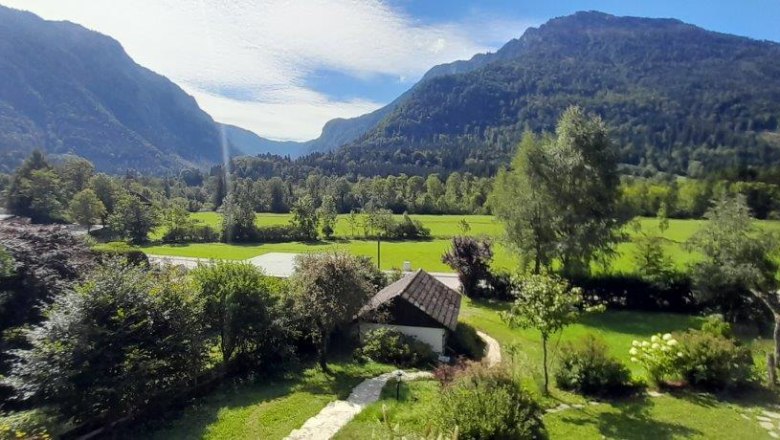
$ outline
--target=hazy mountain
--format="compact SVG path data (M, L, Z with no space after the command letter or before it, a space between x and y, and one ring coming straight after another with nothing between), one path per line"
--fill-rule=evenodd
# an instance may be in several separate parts
M200 109L193 98L168 79L136 64L115 40L72 23L45 21L30 13L0 7L0 164L0 168L8 170L33 149L40 148L51 154L76 154L92 160L100 170L121 171L130 168L147 171L158 171L187 165L213 163L222 158L218 128L211 117Z
M259 136L253 132L233 125L223 124L227 141L238 153L249 155L265 154L267 153L282 156L288 156L292 158L296 158L307 152L306 143L290 141L278 141L266 139Z

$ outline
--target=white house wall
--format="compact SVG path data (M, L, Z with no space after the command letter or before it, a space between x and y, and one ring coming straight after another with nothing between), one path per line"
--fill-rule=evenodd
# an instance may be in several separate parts
M445 329L437 328L410 326L371 323L360 323L360 335L362 341L365 333L378 328L388 328L396 330L406 335L411 336L431 346L435 353L440 354L444 352L446 334Z

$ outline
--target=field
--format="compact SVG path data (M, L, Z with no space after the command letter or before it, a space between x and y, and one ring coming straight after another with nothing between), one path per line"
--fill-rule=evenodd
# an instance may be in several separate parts
M430 229L432 238L425 241L386 241L381 243L381 267L385 269L400 268L404 261L410 261L414 269L419 268L434 272L450 272L450 268L441 262L441 255L450 247L450 238L461 233L460 222L465 219L470 227L469 235L482 235L493 238L496 242L495 249L494 267L511 270L519 264L502 242L503 226L491 216L427 215L411 215ZM346 215L340 215L336 227L336 237L333 241L253 244L233 244L213 243L174 245L148 245L141 248L149 254L220 259L245 259L271 252L305 253L344 250L356 255L364 255L376 260L377 252L377 241L352 238L361 234L360 230L352 231ZM684 243L703 224L702 220L673 220L669 220L669 228L661 234L665 240L665 249L678 268L682 269L698 257L684 248ZM634 257L635 245L629 241L617 245L617 253L608 268L594 267L595 272L631 273L635 271ZM290 218L289 214L257 214L257 225L276 225L287 224ZM211 212L192 214L196 219L218 228L221 215ZM641 229L648 233L658 233L658 220L650 218L640 218ZM761 227L780 232L780 221L760 221ZM635 235L633 228L626 227L627 235ZM153 238L161 236L163 232L157 231Z
M571 409L545 415L544 421L551 439L577 438L590 439L615 438L660 439L685 438L768 438L767 432L760 428L755 418L763 407L774 401L775 397L758 394L747 394L738 398L728 399L706 394L683 393L665 394L660 397L636 397L590 405L582 397L553 389L550 397L542 400L542 404L550 409L562 403L585 405L582 409ZM435 408L438 385L435 381L419 381L402 385L401 401L396 401L394 383L387 386L380 401L370 406L339 432L335 439L383 438L390 431L383 421L385 414L391 426L397 425L402 433L423 432L431 428L431 415ZM700 318L673 314L626 312L607 312L586 317L579 324L569 327L550 345L553 352L560 343L576 340L586 333L595 333L604 339L614 355L630 366L634 377L644 377L644 371L629 362L627 352L633 339L646 338L657 332L682 330L701 326ZM514 361L527 377L525 385L534 390L539 379L541 358L539 336L535 331L510 329L500 320L498 313L503 307L484 303L468 302L462 310L460 319L492 335L505 347L516 343L520 352ZM751 341L759 360L768 346L768 341Z

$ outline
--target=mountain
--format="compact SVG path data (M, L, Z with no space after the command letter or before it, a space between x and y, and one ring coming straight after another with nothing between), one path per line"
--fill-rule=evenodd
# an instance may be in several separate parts
M378 123L348 145L321 160L335 172L389 173L395 172L421 173L459 169L487 175L506 162L524 130L551 131L564 108L575 104L603 117L610 127L623 162L650 170L659 169L683 173L722 168L780 165L780 44L708 31L677 20L619 17L597 12L583 12L555 19L537 28L532 28L493 54L479 55L471 59L433 68L410 92L389 107L376 111L386 114ZM317 156L308 160L315 166Z
M496 53L477 54L469 60L462 60L451 63L436 66L429 70L418 83L387 105L367 114L352 118L339 118L328 121L324 126L319 137L309 141L297 143L297 148L301 148L307 152L327 152L352 142L356 140L377 126L379 122L392 113L421 83L439 76L469 72L483 66L488 63L510 55L500 51ZM282 149L291 147L289 142L279 144L275 141L269 141L267 149Z
M221 161L222 153L218 128L210 116L200 109L194 99L168 79L136 64L115 40L72 23L46 21L30 13L0 7L0 170L9 171L33 149L40 148L53 155L74 154L90 159L100 170L120 172L129 168L154 172Z
M253 132L233 125L223 124L222 126L227 141L232 148L238 152L246 155L271 154L281 156L288 156L292 158L296 158L304 154L308 151L305 143L290 141L278 141L266 139L259 136Z

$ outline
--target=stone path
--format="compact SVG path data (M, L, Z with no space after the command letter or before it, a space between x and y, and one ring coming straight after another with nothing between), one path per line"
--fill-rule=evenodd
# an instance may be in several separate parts
M291 432L285 440L328 440L365 408L379 399L382 389L389 379L396 377L397 372L390 372L364 381L354 388L347 400L331 402L320 413L306 421L302 427ZM431 372L415 372L411 373L403 373L402 380L407 381L432 377Z
M769 436L776 439L780 439L780 413L774 411L764 410L759 414L761 415L756 416L756 420L761 427L767 430Z
M501 350L498 341L493 338L485 333L477 330L477 334L486 344L486 351L485 355L483 359L490 367L497 365L501 362Z
M353 389L346 401L336 401L329 404L319 413L305 422L302 427L291 432L284 440L328 440L365 408L379 399L382 389L388 381L396 376L397 372L391 372L364 381ZM499 343L493 338L483 332L477 332L478 336L484 340L486 344L485 362L492 367L501 362L501 352ZM402 380L407 381L433 377L430 372L415 372L411 373L403 373Z

